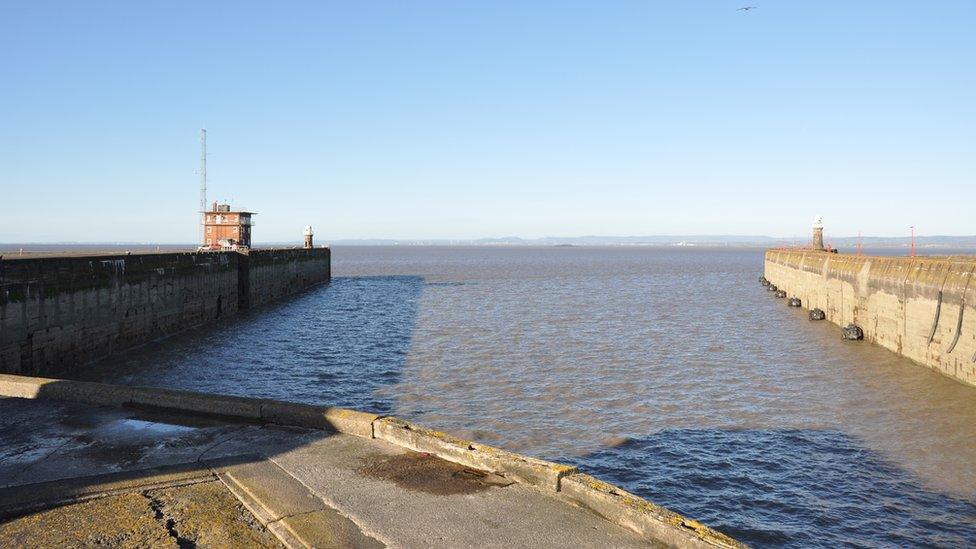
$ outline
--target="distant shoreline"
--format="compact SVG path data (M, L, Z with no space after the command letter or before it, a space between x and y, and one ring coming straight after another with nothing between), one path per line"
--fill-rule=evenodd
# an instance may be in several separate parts
M354 247L453 248L535 249L638 248L700 250L718 249L729 250L760 250L769 248L802 246L806 242L774 240L766 242L735 241L664 241L660 242L634 241L619 242L595 240L582 242L550 241L549 239L523 240L446 241L402 240L340 240L322 243L335 248ZM18 256L106 254L116 254L128 252L135 254L185 252L193 252L198 249L196 244L105 243L0 243L0 255L11 259ZM976 237L953 237L959 241L926 242L923 238L916 242L916 250L926 255L937 253L976 253ZM910 242L892 242L888 239L863 239L862 251L869 254L873 251L882 255L909 254ZM846 239L834 239L830 244L842 252L853 253L857 248L856 238L852 243ZM276 242L260 244L254 248L275 247L301 247L301 242Z

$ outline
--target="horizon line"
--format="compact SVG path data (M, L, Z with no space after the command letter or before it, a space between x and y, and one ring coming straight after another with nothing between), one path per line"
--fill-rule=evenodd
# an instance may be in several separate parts
M605 239L607 240L620 239L632 240L645 238L650 239L703 239L707 238L723 240L735 239L745 243L747 238L768 241L805 240L811 239L810 235L775 236L756 234L714 234L701 233L695 234L591 235L526 237L512 235L504 236L462 237L344 237L332 239L329 242L347 242L351 241L370 242L481 242L504 241L522 241L526 242L556 240ZM196 247L199 243L183 241L119 241L97 240L41 240L39 241L0 241L0 245L6 246L23 245L155 245ZM844 240L876 240L880 239L911 241L911 235L825 235L825 239ZM976 234L951 234L921 235L915 234L915 240L976 238ZM301 242L300 238L290 240L268 240L261 245L268 245Z

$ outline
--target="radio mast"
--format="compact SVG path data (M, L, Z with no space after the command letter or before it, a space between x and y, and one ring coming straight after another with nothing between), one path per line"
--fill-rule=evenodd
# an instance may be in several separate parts
M200 211L203 216L207 209L207 187L206 189L207 182L206 159L207 161L206 144L206 129L201 129L200 132L201 145L200 172ZM203 221L201 217L201 224Z

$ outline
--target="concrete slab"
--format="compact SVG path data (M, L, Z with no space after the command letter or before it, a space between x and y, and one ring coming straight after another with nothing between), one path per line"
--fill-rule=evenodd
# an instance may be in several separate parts
M287 530L289 534L302 541L305 545L319 549L378 549L386 546L380 542L364 534L354 523L331 508L318 511L284 518L276 524Z
M324 502L313 494L292 476L270 461L263 461L220 468L218 475L229 487L239 489L243 494L242 501L250 502L259 509L255 514L264 523L276 521L289 516L308 513L325 509Z
M172 537L185 542L180 547L281 547L280 543L267 529L262 527L221 483L215 481L159 490L152 490L143 493L150 501L158 519L163 521Z
M271 530L286 546L298 548L307 547L325 548L336 547L349 548L353 547L370 548L386 547L383 543L365 534L355 523L328 506L302 483L271 461L258 462L227 466L215 465L214 470L227 487L259 521Z
M133 491L52 508L0 522L0 547L188 547L280 547L280 543L245 511L241 504L214 478L206 482L144 491Z
M651 544L634 533L609 522L594 514L556 499L537 489L522 485L474 487L464 475L441 477L435 486L422 487L397 479L374 474L377 464L388 463L393 458L418 454L386 442L343 435L324 439L275 455L272 460L298 479L330 506L349 518L370 536L390 545L408 547L647 547ZM461 467L429 456L449 467Z
M0 524L0 545L7 547L92 547L97 545L123 547L179 547L175 539L170 536L165 526L156 520L149 500L137 492L95 502L89 501L26 516Z

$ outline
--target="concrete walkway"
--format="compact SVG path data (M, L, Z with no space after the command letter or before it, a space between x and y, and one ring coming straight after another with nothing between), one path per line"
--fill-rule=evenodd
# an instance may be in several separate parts
M153 413L48 400L0 397L0 546L97 545L137 546L154 539L178 545L267 545L280 542L292 547L644 547L655 544L632 531L531 486L379 440L314 429L202 419L198 416ZM223 525L227 538L204 539L192 513L176 511L210 506L216 513L210 522ZM120 517L115 521L71 521L75 518L101 515ZM127 529L148 536L140 544L137 537L120 537ZM234 507L242 504L256 520L240 516ZM193 503L205 496L209 504ZM152 502L168 501L166 508Z

